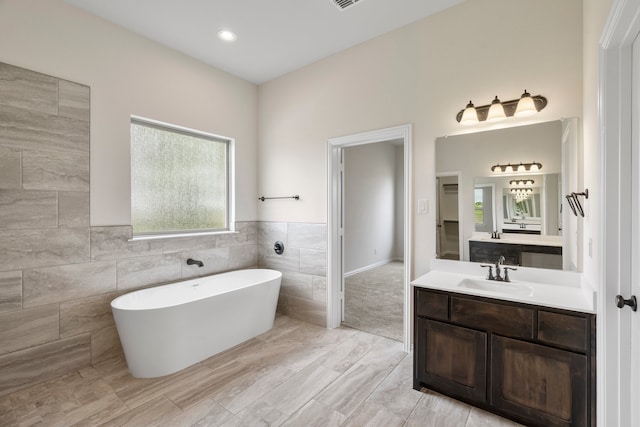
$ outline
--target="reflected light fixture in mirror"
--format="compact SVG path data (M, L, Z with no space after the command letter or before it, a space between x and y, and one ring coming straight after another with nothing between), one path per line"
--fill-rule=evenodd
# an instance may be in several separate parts
M520 117L530 115L540 111L546 107L547 103L547 99L540 95L532 96L526 89L519 99L517 99L501 102L497 95L490 104L477 107L470 101L464 109L459 111L456 116L456 120L463 125L472 125L484 121L497 121L509 117L515 116Z
M530 188L511 188L510 191L511 193L522 194L532 193L534 189Z
M519 180L513 180L509 181L509 184L513 186L518 186L533 185L535 181L532 179L521 179Z

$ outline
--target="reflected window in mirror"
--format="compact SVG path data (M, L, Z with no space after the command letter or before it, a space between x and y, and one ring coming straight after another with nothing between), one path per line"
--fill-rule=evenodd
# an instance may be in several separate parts
M493 195L495 187L491 184L480 184L475 186L474 195L474 207L475 229L476 232L485 232L490 233L496 230L494 216L495 207L494 206Z

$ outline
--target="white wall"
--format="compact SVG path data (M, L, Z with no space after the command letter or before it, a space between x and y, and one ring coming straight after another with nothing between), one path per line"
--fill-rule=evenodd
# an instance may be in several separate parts
M257 220L257 173L256 169L257 135L257 87L251 84L129 32L58 0L0 0L0 61L88 85L91 89L91 225L130 225L130 182L129 117L133 114L234 138L236 143L237 220Z
M471 99L478 105L490 102L496 94L505 99L518 98L525 88L532 93L545 95L549 101L547 108L533 117L505 121L499 126L510 126L549 121L565 117L580 117L582 113L582 2L578 0L484 0L469 1L259 86L259 191L272 194L301 194L301 202L286 209L276 204L259 206L259 220L271 221L327 222L327 183L326 146L328 138L407 123L413 123L413 200L427 199L431 208L427 215L413 215L413 278L426 271L435 253L435 197L434 150L436 137L491 128L486 124L464 129L455 120L455 114Z
M396 147L387 143L378 143L344 148L344 201L345 223L345 274L395 259L396 237L396 216L397 174ZM401 159L403 154L401 149L400 153Z
M395 191L395 239L394 258L397 260L404 260L404 225L405 227L404 215L404 144L395 146L396 171L395 182L396 186Z
M600 289L605 284L600 284L602 244L600 221L601 221L602 181L602 148L600 144L599 107L599 68L600 40L613 0L583 0L584 6L584 34L583 45L584 71L583 90L584 94L583 113L584 187L589 189L589 199L585 201L585 216L583 224L584 241L582 259L583 270L585 278L595 287Z

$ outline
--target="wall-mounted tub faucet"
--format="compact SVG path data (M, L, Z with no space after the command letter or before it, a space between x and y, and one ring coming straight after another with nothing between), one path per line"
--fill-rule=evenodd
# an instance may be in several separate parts
M203 267L204 265L205 264L201 261L192 259L193 258L190 258L186 260L187 265L196 265L199 267Z

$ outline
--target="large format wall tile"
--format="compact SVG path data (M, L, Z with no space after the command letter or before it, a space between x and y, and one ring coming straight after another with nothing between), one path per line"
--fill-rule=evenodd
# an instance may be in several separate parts
M216 235L216 247L229 247L241 245L256 244L257 242L257 224L254 222L238 222L236 225L236 232L232 233Z
M206 250L216 248L216 235L200 235L202 236L175 237L164 239L162 247L164 253L173 253L191 250L191 251L198 250Z
M23 277L23 307L29 307L87 297L116 291L116 261L99 262L26 270Z
M0 104L18 108L38 111L50 114L58 114L58 79L53 77L4 63L0 63Z
M327 302L327 284L326 277L313 276L313 300L318 302L325 303Z
M45 151L82 155L89 155L89 122L51 115L30 110L22 110L0 105L0 146L18 149Z
M230 248L219 248L215 249L182 253L182 277L187 278L215 274L229 270L230 260ZM203 267L199 267L196 265L187 265L186 262L190 258L197 260L202 261L204 265Z
M35 224L39 228L55 228L58 224L58 201L56 192L48 191L31 191L9 190L0 190L0 228L13 229L18 229L33 228Z
M8 272L0 272L0 313L18 310L22 308L22 271L10 271Z
M138 288L149 285L176 281L181 278L182 266L182 259L180 254L162 254L143 257L139 257L119 260L117 263L117 286L118 290L124 290Z
M132 226L109 226L105 227L91 227L91 260L104 260L158 254L163 253L163 242L160 240L146 240L128 241L132 236Z
M114 325L114 321L111 306L111 301L123 293L117 292L72 301L60 302L60 334L62 338L98 330Z
M300 249L300 272L301 272L318 276L326 276L327 260L327 253L323 251L307 249Z
M58 114L61 116L86 121L90 121L90 90L88 86L64 80L59 80L59 107Z
M288 244L292 247L311 249L326 251L327 247L327 228L326 224L291 223L288 224Z
M296 248L290 248L285 245L284 253L279 255L274 252L273 245L260 245L258 249L259 265L278 270L295 272L299 271L300 263L300 250Z
M89 261L90 252L89 241L89 228L70 228L68 229L40 229L18 230L6 230L0 231L0 271L8 271L38 267L69 264Z
M229 270L253 268L258 265L258 257L257 253L258 251L256 245L247 245L243 246L235 246L230 248Z
M58 192L58 223L59 227L68 227L73 228L90 226L90 195L88 191L86 192Z
M21 151L4 147L0 147L0 189L20 189L22 186L21 155Z
M59 307L56 303L50 305L8 313L0 314L0 354L4 354L9 353L56 340L59 338Z
M40 151L31 151L25 150L22 157L23 185L23 189L46 190L69 191L89 191L89 156L72 155Z
M41 382L67 372L80 369L90 365L90 335L86 334L49 343L39 346L0 356L0 395L6 395L33 383Z
M290 272L284 272L282 278L280 292L284 294L295 296L308 299L313 299L313 280L312 276L305 274Z
M282 241L285 245L285 247L288 246L287 233L287 223L275 222L261 222L258 228L258 243L260 244L273 246L276 241Z

